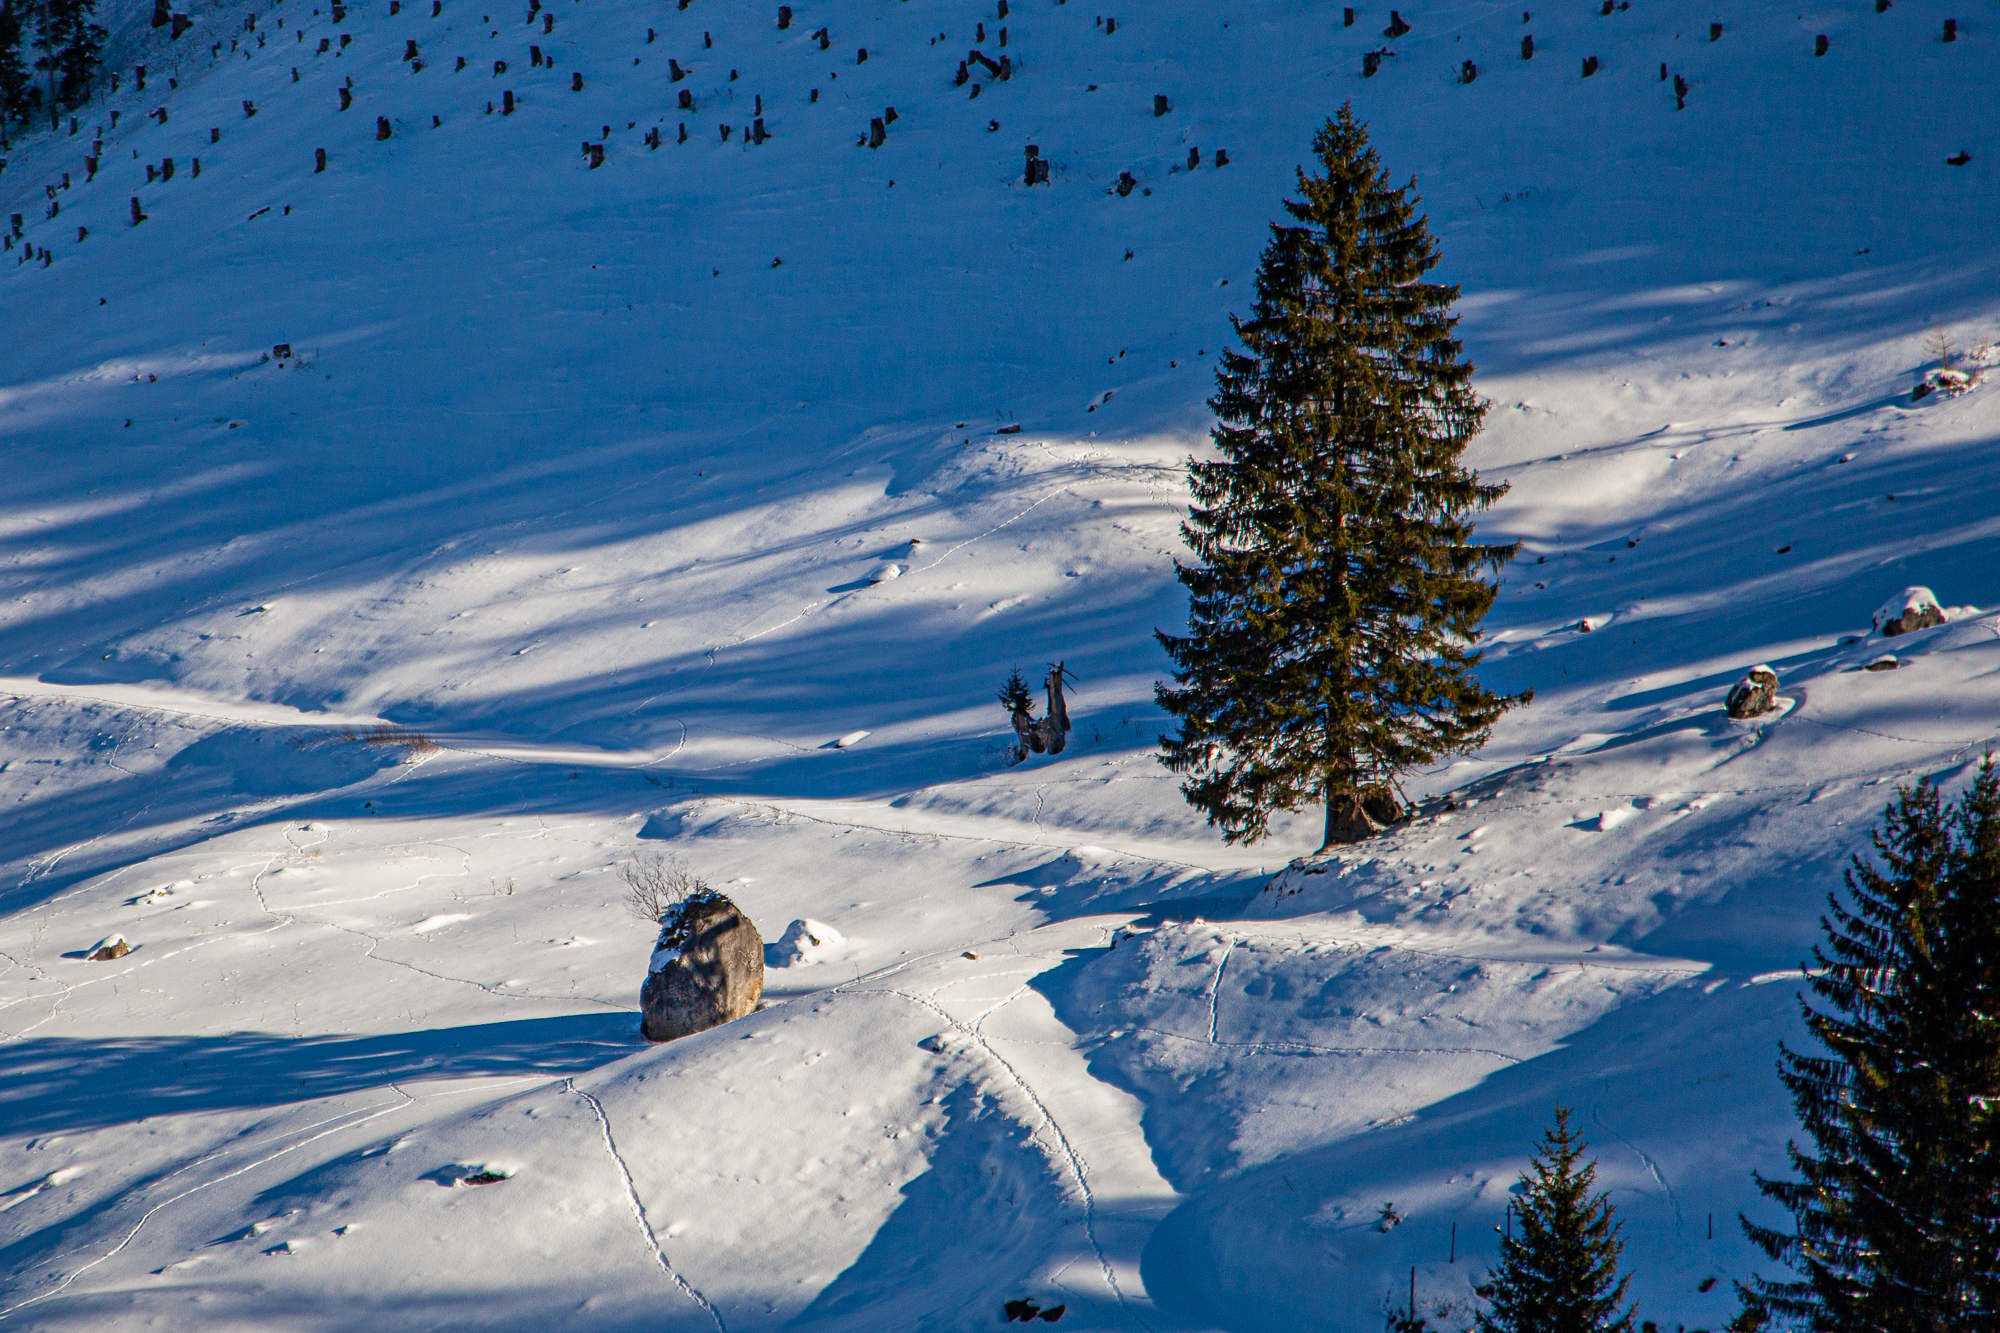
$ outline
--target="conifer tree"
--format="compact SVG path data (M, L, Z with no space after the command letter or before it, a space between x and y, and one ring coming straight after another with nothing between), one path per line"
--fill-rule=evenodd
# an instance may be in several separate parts
M25 124L40 101L40 90L34 86L33 76L21 56L27 8L25 0L0 0L0 128L13 124Z
M1491 695L1475 681L1477 627L1497 591L1479 575L1500 569L1519 545L1475 545L1469 515L1503 495L1458 462L1484 416L1453 333L1456 287L1425 282L1439 255L1409 188L1392 186L1362 126L1345 105L1316 135L1317 174L1298 173L1299 198L1284 205L1298 225L1275 224L1261 261L1252 318L1232 321L1244 350L1224 353L1210 405L1221 421L1212 434L1223 460L1189 464L1193 506L1183 532L1200 563L1176 571L1191 595L1189 634L1157 636L1174 664L1176 687L1160 686L1159 704L1179 719L1179 735L1163 739L1163 763L1187 777L1181 790L1234 843L1262 838L1272 813L1324 801L1326 845L1367 837L1400 815L1398 776L1419 764L1478 748L1503 710L1530 697Z
M1490 1307L1478 1315L1478 1333L1631 1333L1633 1309L1622 1308L1629 1280L1617 1272L1624 1245L1607 1193L1590 1193L1595 1183L1595 1162L1582 1160L1588 1145L1569 1127L1570 1110L1557 1106L1529 1171L1520 1178L1526 1193L1514 1207L1519 1218L1518 1236L1502 1240L1500 1266L1475 1292Z
M59 112L87 102L108 34L105 29L91 21L97 0L40 0L38 31L33 45L43 54L35 61L35 68L48 74L48 104L54 126L59 125Z
M1846 877L1851 909L1830 895L1825 948L1815 946L1808 985L1826 1009L1800 998L1806 1025L1828 1053L1810 1056L1781 1048L1780 1073L1816 1151L1787 1146L1797 1180L1756 1180L1761 1192L1793 1214L1791 1232L1742 1222L1748 1237L1799 1276L1790 1282L1759 1279L1740 1289L1748 1316L1770 1316L1828 1331L1894 1329L1984 1329L2000 1326L2000 967L2000 779L1990 754L1959 804L1947 808L1928 779L1901 790L1872 838L1881 866L1856 857Z

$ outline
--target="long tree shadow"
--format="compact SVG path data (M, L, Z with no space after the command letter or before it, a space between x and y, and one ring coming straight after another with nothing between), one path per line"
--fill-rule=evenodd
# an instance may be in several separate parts
M157 1116L268 1107L402 1083L487 1076L572 1076L646 1049L631 1013L593 1013L384 1034L287 1037L264 1033L114 1038L31 1038L0 1045L0 1122L16 1135L93 1130Z

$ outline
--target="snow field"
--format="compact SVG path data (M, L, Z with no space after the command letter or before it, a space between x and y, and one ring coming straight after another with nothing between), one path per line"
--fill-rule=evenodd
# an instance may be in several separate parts
M352 6L344 23L284 4L212 9L177 46L121 18L114 55L150 74L63 132L16 141L0 190L50 264L1 265L0 429L11 480L0 506L0 1102L0 1321L39 1328L989 1327L1012 1296L1066 1304L1064 1327L1375 1330L1385 1294L1463 1302L1548 1107L1573 1103L1627 1224L1642 1318L1714 1329L1753 1260L1732 1222L1795 1128L1771 1069L1822 897L1899 780L1961 777L1995 735L1992 426L1988 388L1912 401L1937 327L1969 349L1994 340L1990 62L1976 21L1947 47L1924 0L1720 14L1670 0L1534 11L1535 59L1519 60L1520 12L1477 0L1401 8L1415 28L1365 81L1383 14L1268 0L1230 11L1165 2L1116 18L1035 0L1006 19L1015 77L972 98L950 76L997 14L950 0L802 5L786 33L765 10L570 0L550 31L471 3ZM1489 683L1538 691L1480 754L1415 779L1422 817L1378 843L1286 870L1316 839L1311 811L1256 848L1220 847L1153 761L1154 627L1178 625L1179 463L1202 448L1211 368L1312 127L1351 96L1395 177L1417 176L1492 409L1471 461L1514 486L1483 530L1525 540L1490 620ZM737 899L771 942L804 917L846 938L811 966L772 967L767 1011L684 1043L645 1049L632 1012L653 932L620 913L619 864L666 849ZM1060 658L1081 678L1068 753L1005 767L999 680ZM1869 609L1914 584L1965 614L1891 643L1867 637ZM1721 695L1754 662L1779 673L1780 711L1729 723ZM423 729L437 751L340 739L385 723ZM112 964L70 957L117 932L135 948ZM1048 187L1020 184L1026 143L1054 164ZM889 104L899 113L879 151L853 145ZM80 156L115 106L95 182ZM773 139L742 145L758 97ZM1692 85L1678 113L1659 63Z

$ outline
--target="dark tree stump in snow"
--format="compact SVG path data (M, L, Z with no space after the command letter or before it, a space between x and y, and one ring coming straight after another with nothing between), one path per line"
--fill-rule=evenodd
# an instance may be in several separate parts
M535 45L531 45L531 67L539 68L542 63L542 55L540 47Z
M1156 118L1163 117L1169 114L1171 110L1171 105L1167 96L1156 93L1153 97L1153 113Z
M761 1000L764 980L763 939L745 914L725 896L709 890L678 906L663 925L641 994L643 1036L661 1043L697 1033L755 1012Z
M1459 82L1463 85L1473 83L1479 74L1476 63L1470 60L1464 60L1461 66Z
M1136 180L1129 171L1121 171L1114 191L1121 197L1129 197L1137 185Z
M1591 78L1599 69L1598 57L1592 56L1583 59L1581 78Z
M192 19L185 14L175 13L172 17L172 25L170 35L171 39L176 41L189 29L193 26Z
M871 121L867 144L870 149L878 149L886 140L886 126L882 117L873 117Z
M584 78L580 71L574 71L571 89L574 92L580 92L584 90Z
M967 61L960 61L954 81L954 87L963 87L969 80L969 73Z
M1227 149L1218 149L1216 153L1215 165L1218 169L1227 166L1231 160Z
M819 42L820 48L823 52L830 49L830 34L828 28L823 27L811 36Z
M1814 57L1824 56L1828 52L1830 44L1828 36L1824 34L1815 35L1814 44Z
M142 210L139 198L135 196L130 198L130 209L132 225L136 226L147 220L147 216Z
M548 12L543 14L544 26L544 31L545 35L551 34L553 29L553 12Z
M1107 35L1115 33L1117 26L1117 19L1108 16L1105 20L1105 31Z
M1003 20L1009 18L1009 11L1008 0L998 0L997 6L996 17Z
M323 172L327 169L327 157L326 150L318 147L315 151L315 174Z
M1379 51L1370 51L1363 54L1363 78L1372 78L1379 72L1385 52Z
M857 48L856 64L866 63L868 56L867 48Z
M162 163L161 174L163 181L171 181L175 173L175 166L173 158L165 158Z
M515 109L515 94L511 91L503 91L502 115L512 115Z
M417 42L413 39L406 39L406 49L401 59L404 63L417 60L419 56L419 50Z
M352 102L352 96L350 90L344 87L337 89L340 100L340 110L344 112L345 110L350 109Z
M1957 19L1948 18L1943 20L1942 42L1953 43L1957 40Z
M777 26L779 30L788 30L792 22L793 12L790 6L780 4L778 11L778 19Z
M757 145L763 144L769 136L762 117L754 118L752 130L752 142Z
M692 91L684 89L679 92L678 103L678 109L685 111L694 111L694 101Z
M392 137L392 130L390 122L386 117L378 116L375 137L376 141L386 141Z
M242 105L246 119L253 117L257 114L257 109L253 101L244 98Z
M1196 169L1200 166L1201 155L1198 147L1190 147L1187 160L1187 168L1191 171Z
M494 60L493 77L497 77L502 75L507 72L507 63L503 58Z
M1390 25L1384 30L1383 36L1393 39L1399 38L1412 30L1411 25L1402 19L1398 11L1392 9Z
M890 106L885 109L883 120L885 125L892 124L900 118L894 106Z
M1709 30L1709 41L1714 42L1719 41L1723 31L1723 24L1719 22L1711 22Z
M687 142L689 136L684 122L679 125L677 142L682 143Z

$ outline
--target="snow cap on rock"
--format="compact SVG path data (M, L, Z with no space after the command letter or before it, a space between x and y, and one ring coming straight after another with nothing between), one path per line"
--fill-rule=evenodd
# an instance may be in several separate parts
M1909 586L1883 603L1871 616L1871 627L1886 638L1943 624L1947 618L1932 590L1924 586Z

